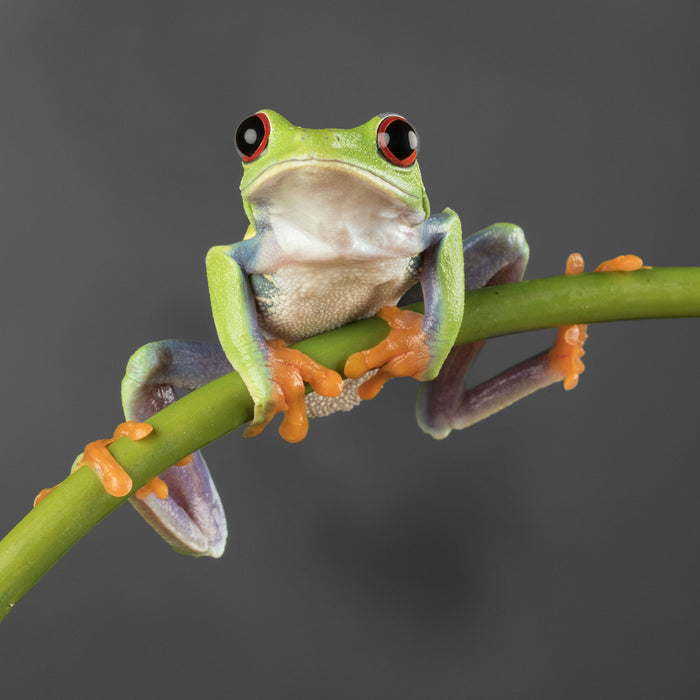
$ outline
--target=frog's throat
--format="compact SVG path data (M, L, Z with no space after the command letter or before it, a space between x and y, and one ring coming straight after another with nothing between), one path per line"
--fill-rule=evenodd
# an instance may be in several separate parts
M249 199L254 199L255 193L269 181L288 171L303 168L314 168L318 170L326 169L344 172L360 179L394 197L413 202L419 204L422 200L422 194L414 194L403 189L382 178L371 171L360 166L354 165L341 160L312 158L292 158L273 164L263 170L250 182L240 189L242 194Z

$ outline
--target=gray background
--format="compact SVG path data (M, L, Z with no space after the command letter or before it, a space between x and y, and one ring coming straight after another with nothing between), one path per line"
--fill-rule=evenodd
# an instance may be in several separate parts
M119 384L127 356L145 341L170 337L213 339L203 262L207 247L240 239L244 229L233 135L238 120L261 107L273 107L301 126L355 126L382 110L398 111L414 121L422 137L421 165L434 210L450 205L460 213L466 232L503 219L524 226L532 248L529 278L560 274L567 254L578 249L591 265L622 252L636 252L653 265L698 265L698 23L695 3L605 0L592 2L330 3L39 2L3 0L0 4L0 154L2 438L0 530L7 531L26 512L36 491L59 480L86 441L108 435L120 419ZM436 442L420 433L413 419L414 382L395 382L360 410L315 422L303 445L286 446L272 429L252 442L235 433L206 450L229 517L230 540L223 560L195 560L173 554L127 505L86 536L20 603L0 629L0 673L4 697L191 697L193 692L245 698L696 698L700 692L700 533L697 404L698 321L658 321L593 326L581 384L572 394L553 387L446 441ZM547 346L552 332L494 341L481 358L479 377Z

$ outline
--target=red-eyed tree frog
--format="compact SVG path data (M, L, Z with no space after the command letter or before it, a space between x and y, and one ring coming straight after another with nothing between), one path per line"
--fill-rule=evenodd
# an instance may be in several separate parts
M243 120L236 131L236 146L243 165L242 200L250 224L242 242L212 247L205 261L219 345L173 340L149 343L131 357L121 389L125 416L137 424L176 399L176 390L194 389L236 368L255 402L254 418L245 435L257 435L279 410L284 413L279 433L291 443L305 438L308 418L348 409L374 396L389 377L410 376L422 381L418 405L418 420L422 430L439 439L486 417L539 388L564 379L570 388L583 367L579 359L585 334L583 327L562 328L553 348L472 389L465 389L465 376L482 342L451 348L462 320L465 290L521 280L529 256L523 231L513 224L497 223L463 240L459 217L451 208L432 216L416 158L419 144L417 132L407 120L397 114L381 114L353 129L308 129L295 126L273 110L262 110ZM130 499L134 506L176 550L196 555L221 556L226 541L226 523L219 496L200 452L185 466L173 466ZM349 357L344 378L286 345L377 313L389 323L391 333L376 347ZM397 304L423 299L425 315L398 309ZM77 466L101 461L91 451L75 461ZM309 382L314 392L304 397L304 382Z

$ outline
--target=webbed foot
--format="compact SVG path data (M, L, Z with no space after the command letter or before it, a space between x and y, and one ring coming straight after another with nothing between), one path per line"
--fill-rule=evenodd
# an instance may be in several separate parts
M394 306L384 306L377 315L388 323L390 327L389 335L374 347L351 355L346 362L344 373L348 378L360 378L371 369L380 368L377 372L360 386L358 392L361 399L366 400L374 398L388 380L393 377L411 377L423 381L432 356L427 341L425 332L422 328L423 314L407 310L402 310Z
M152 432L153 428L150 424L133 421L127 421L118 425L115 430L112 438L99 440L89 443L82 454L76 461L73 470L86 466L90 467L99 478L106 492L113 496L118 497L126 496L131 490L133 485L132 479L106 448L118 439L125 436L132 440L139 440L144 438Z
M547 354L548 371L563 381L564 389L569 390L575 388L578 383L578 376L586 369L580 358L584 355L583 346L587 338L587 324L574 324L560 327L554 344ZM602 262L593 272L632 271L643 268L642 259L634 255L621 255L613 259ZM567 261L565 275L580 275L584 270L584 262L581 254L575 253L570 255Z
M244 430L244 437L253 437L259 434L275 415L280 411L285 414L278 432L286 441L294 443L303 440L308 431L308 419L304 400L305 392L304 382L309 383L313 390L321 396L336 397L342 392L343 382L339 374L322 366L300 351L287 347L283 340L275 340L268 343L269 353L267 362L272 380L272 395L260 410L257 406L255 421Z
M139 440L144 438L152 432L153 428L150 424L133 421L126 421L116 427L112 438L93 441L86 446L83 452L75 461L72 468L72 472L84 466L90 467L99 478L106 492L115 497L121 497L126 495L131 491L133 484L132 479L106 448L120 438L125 436L132 440ZM167 498L167 486L157 477L137 491L136 495L154 492L161 498ZM35 507L57 487L50 487L39 492L32 503Z

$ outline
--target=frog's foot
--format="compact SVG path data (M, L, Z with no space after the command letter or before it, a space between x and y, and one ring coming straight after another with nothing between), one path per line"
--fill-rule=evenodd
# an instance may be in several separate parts
M548 368L551 373L556 376L557 380L562 379L564 388L568 390L575 388L578 383L578 377L586 368L580 358L585 354L583 346L588 336L586 332L587 327L584 323L560 327L554 344L547 354Z
M158 499L162 500L166 499L169 493L168 486L163 480L158 477L156 477L136 491L134 495L137 499L144 500L152 493L155 494Z
M287 347L283 340L268 341L269 353L267 362L272 380L272 397L261 407L256 407L256 416L254 421L244 432L244 437L252 437L258 435L276 414L281 411L285 414L278 432L287 442L300 442L308 433L308 419L304 400L305 392L304 382L308 383L316 393L322 396L333 397L339 396L343 387L343 380L337 372L328 369L317 363L300 351Z
M423 314L407 310L402 310L394 306L384 306L377 315L388 323L391 329L388 336L373 348L353 354L347 360L344 371L348 378L359 378L373 368L381 368L377 372L360 386L358 392L361 399L366 400L374 398L388 380L393 377L411 377L423 381L431 356L425 332L422 328Z
M127 421L117 426L112 438L99 440L89 443L82 454L76 461L74 470L84 466L90 467L99 478L106 492L113 496L118 497L126 496L131 490L133 485L132 479L106 448L118 439L125 436L132 440L141 440L151 433L153 429L150 424L133 421Z
M564 387L567 391L574 388L578 385L578 376L586 369L580 358L584 355L583 346L587 338L587 324L574 324L560 327L554 344L547 354L548 370L557 380L562 379ZM593 271L597 272L633 271L643 267L641 258L634 255L623 255L603 262ZM584 262L581 254L575 253L570 255L567 261L565 275L580 275L584 270Z
M651 269L651 266L644 266L641 258L635 255L619 255L615 258L602 262L595 268L594 272L634 271L641 269Z
M93 469L108 493L114 496L122 496L128 494L132 487L132 480L106 448L110 444L121 437L126 436L133 440L139 440L151 433L153 429L150 424L128 421L117 426L112 439L102 439L88 444L83 452L75 461L73 471L83 466L88 466ZM144 499L151 493L155 493L160 500L168 497L168 485L157 476L134 494L137 498ZM51 487L41 490L33 502L34 508L57 487ZM173 466L185 466L193 460L191 454Z

